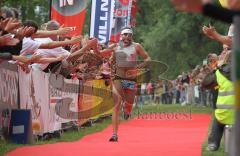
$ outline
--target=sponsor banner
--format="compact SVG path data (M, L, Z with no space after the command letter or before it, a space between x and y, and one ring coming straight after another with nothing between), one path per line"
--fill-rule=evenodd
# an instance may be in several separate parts
M19 98L18 81L19 81L18 76L18 70L17 65L8 63L9 62L5 62L0 64L0 86L1 84L0 91L0 109L8 108L12 108L17 109L19 104Z
M132 0L131 14L130 23L131 26L134 27L136 26L136 15L138 11L137 0Z
M102 89L111 91L111 86L110 82L105 82L105 80L93 80L93 88L96 90L92 92L94 92L98 89L100 88ZM107 92L103 92L100 94L102 94L101 96L94 96L93 99L93 105L96 106L100 104L102 104L103 100L104 97L107 97L107 95L102 95L105 94ZM94 119L96 119L102 116L112 114L113 109L108 110L104 111L103 112L101 106L98 110L99 114L91 118ZM109 97L111 98L105 98L104 100L105 100L104 102L110 104L108 105L113 105L113 97Z
M82 30L84 22L88 0L52 0L51 9L51 19L53 19L57 21L61 24L65 26L72 27L76 28L75 29L71 34L67 34L70 36L76 35L80 35L82 32Z
M42 135L45 133L57 131L63 129L63 124L73 121L77 121L77 119L74 120L70 117L65 118L61 118L56 112L56 107L55 107L57 103L62 102L63 99L67 97L67 98L71 99L71 103L70 103L68 108L64 107L60 107L62 113L69 109L72 111L77 112L78 108L78 92L74 93L65 91L67 86L63 83L59 86L60 90L51 86L49 83L49 74L36 70L31 70L31 72L27 74L20 69L19 72L19 85L21 89L20 96L20 109L30 109L32 114L32 121L33 133L36 135ZM76 84L76 87L79 86L78 80L71 80L63 79L63 77L59 77L63 81L67 83Z
M114 13L113 22L113 26L112 30L111 41L118 42L119 42L120 38L120 33L122 28L129 26L131 26L130 23L131 16L132 0L116 0L115 3Z
M61 78L63 79L64 83L62 83L61 90L58 89L53 87L50 84L49 89L50 93L49 91L50 99L49 97L50 108L55 109L56 104L58 104L64 100L62 99L69 98L71 99L71 103L69 103L69 107L61 107L61 113L72 111L73 112L77 112L78 110L78 94L77 90L79 90L79 80L65 79L62 76ZM58 116L55 114L58 118L58 122L63 123L65 123L73 121L77 121L77 119L75 119L75 116L70 116L67 114L61 114L61 116L65 116L68 118L62 118ZM67 87L68 83L72 85L71 90L68 90ZM73 87L75 88L72 88ZM64 110L65 109L67 110Z
M113 97L111 91L111 86L110 82L105 82L105 80L92 80L90 81L82 82L82 91L79 96L79 106L78 106L80 114L79 113L79 117L78 124L80 125L84 123L89 120L96 119L102 116L111 114L114 106L114 102Z
M48 98L49 98L48 83L48 77L43 72L31 70L30 73L26 74L25 72L20 69L19 70L19 78L20 98L20 109L31 109L33 134L38 135L42 135L45 133L56 130L51 128L51 125L54 121L51 120L51 111L49 107ZM61 128L59 126L58 130Z
M109 41L111 33L112 23L113 16L114 4L115 0L92 0L91 20L90 37L94 37L98 39L100 43L105 44L107 45Z
M80 92L78 100L78 112L83 112L81 111L87 110L91 108L92 108L93 104L94 100L93 102L93 97L91 93L92 92L91 90L89 91L90 88L92 88L92 81L88 81L84 82L82 81L81 80L80 85L83 87L82 92ZM86 117L89 116L91 116L91 114L87 114L83 116L79 116L78 121L78 125L82 125L83 124L89 120L90 119ZM84 93L89 93L87 94Z

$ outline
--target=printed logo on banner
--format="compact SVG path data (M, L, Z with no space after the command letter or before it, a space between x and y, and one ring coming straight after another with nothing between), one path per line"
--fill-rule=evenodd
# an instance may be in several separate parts
M13 108L17 108L18 106L18 73L13 71L2 68L0 68L0 85L1 83L0 92L0 103Z
M74 29L75 30L67 34L69 36L73 36L80 35L82 32L86 11L86 9L88 2L87 0L52 0L51 15L51 19L58 21L61 25L63 25L67 27L73 27Z
M128 12L129 6L128 7L129 3L129 0L125 0L123 3L121 0L116 0L116 3L114 11L114 18L125 18L128 16ZM126 20L128 19L124 19Z
M60 14L64 16L72 16L77 14L81 12L85 9L86 9L88 0L53 0L52 3L52 7Z
M77 112L70 109L69 107L73 100L70 96L66 96L62 98L62 100L57 103L55 107L57 115L64 119L87 119L95 117L108 112L113 109L114 105L114 97L119 97L110 89L106 87L98 87L98 85L82 83L79 87L79 84L73 84L70 82L67 83L63 81L62 82L63 76L58 75L57 77L55 74L50 74L49 80L49 84L54 88L59 91L71 93L75 93L80 95L80 103L79 108ZM168 67L166 64L161 62L152 60L147 62L141 61L131 61L122 63L120 62L118 66L119 67L130 67L127 65L131 64L137 66L144 62L144 66L146 66L141 69L135 70L129 70L129 74L126 74L125 77L127 79L131 79L134 77L137 83L142 83L157 82L159 79L159 75L167 71ZM92 101L87 98L91 96L101 98L96 105L92 105ZM62 86L69 86L64 88L59 87L59 84L62 84ZM125 101L132 100L127 98L126 98ZM84 95L86 98L87 100L84 99ZM80 89L73 89L78 88ZM104 83L106 86L105 82Z
M93 0L92 3L92 8L91 21L91 25L90 36L98 38L99 42L103 44L108 44L111 33L112 23L113 15L114 1L110 0Z
M61 105L65 98L68 97L70 102L71 103L68 103L67 107L62 107L58 109L57 108L55 113L58 114L58 112L60 112L64 114L64 116L68 116L68 118L58 118L58 122L61 123L65 123L71 121L72 121L73 117L67 115L69 109L72 111L76 111L78 110L77 106L78 102L78 94L75 94L71 92L66 92L66 88L71 88L72 90L76 90L76 92L79 92L79 81L75 80L62 79L64 83L65 82L69 82L67 83L75 85L73 86L62 85L60 88L62 89L60 90L59 90L50 86L49 90L50 96L49 102L50 104L50 108L53 109L57 106L55 105Z
M60 102L61 102L62 98L63 97L50 97L50 105L55 105Z
M121 5L128 6L129 2L129 0L118 0L123 4Z

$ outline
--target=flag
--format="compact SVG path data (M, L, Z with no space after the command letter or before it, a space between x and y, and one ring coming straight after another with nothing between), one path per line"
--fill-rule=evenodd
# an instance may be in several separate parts
M82 30L84 22L88 0L52 0L51 5L51 19L57 21L62 25L70 27L74 27L75 31L74 31L67 35L71 36L76 35L80 35L82 32Z
M132 0L131 13L130 25L133 27L137 26L136 25L136 15L138 11L137 0Z
M112 30L111 41L118 42L120 39L120 33L122 29L123 28L129 26L127 27L131 27L130 21L131 17L132 1L133 0L116 0L115 3L114 13L113 22L113 26Z
M111 33L112 24L114 5L114 0L92 0L91 20L90 37L94 37L98 39L100 43L107 45L109 41Z

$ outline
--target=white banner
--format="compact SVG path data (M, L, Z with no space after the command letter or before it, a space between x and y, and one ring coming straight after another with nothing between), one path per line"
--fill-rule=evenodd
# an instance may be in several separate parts
M41 135L52 130L56 130L50 128L51 122L49 121L51 114L49 107L48 94L49 96L48 85L48 76L44 73L39 71L35 71L33 70L29 73L27 74L20 69L19 70L19 78L20 98L20 109L31 109L32 117L33 133L39 135Z
M49 86L49 90L50 100L49 98L50 107L51 109L55 109L55 107L59 100L63 100L65 98L71 98L72 101L68 108L61 108L64 109L69 109L67 110L61 110L61 112L69 112L69 110L73 112L77 112L78 110L78 93L74 91L79 90L79 85L79 80L65 79L62 80L65 82L62 86L58 88L61 88L61 90L54 88L50 85ZM69 116L66 118L62 118L58 116L57 115L58 121L58 122L62 123L66 123L72 121L77 121L77 117L75 116ZM66 86L63 85L66 84L71 84L76 87L78 87L78 88L70 88L73 90L72 92L67 92L72 90L70 90L66 91Z
M3 108L13 108L17 109L18 107L19 100L18 91L19 93L18 86L18 77L17 66L12 64L7 63L9 62L5 62L0 64L0 109Z
M77 106L78 102L78 93L70 93L64 92L64 85L60 91L54 88L49 84L49 74L40 71L36 71L32 70L29 74L27 74L21 70L19 70L19 76L20 98L20 109L31 109L33 126L33 133L37 135L41 135L48 132L52 132L57 131L63 129L62 124L68 122L72 121L76 121L77 119L74 120L70 118L63 119L56 114L56 109L55 107L58 100L62 100L63 98L67 97L72 99L72 103L70 105L70 110L77 112L78 108ZM77 81L71 80L67 80L63 80L72 83L78 83Z
M18 79L17 65L11 64L7 62L1 62L0 65L0 136L1 134L2 128L8 129L8 127L10 119L10 114L9 114L11 109L17 109L19 106L19 98Z

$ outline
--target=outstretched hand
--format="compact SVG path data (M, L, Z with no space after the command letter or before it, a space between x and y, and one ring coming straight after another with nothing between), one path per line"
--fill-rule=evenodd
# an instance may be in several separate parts
M30 33L34 32L34 28L32 27L21 27L21 29L20 27L16 33L15 37L19 39L20 40L24 39L23 38L28 36L28 34L32 34Z
M210 25L208 26L210 27L204 26L203 26L202 30L204 34L208 37L212 39L214 39L214 35L216 32L215 27L214 27Z
M10 32L11 32L15 29L19 28L21 24L17 19L9 18L9 19L4 29L5 31Z
M57 31L59 32L56 34L61 35L65 35L69 33L70 33L76 29L73 27L65 27L62 25Z
M207 3L211 1L209 0L171 0L172 4L175 6L176 10L181 11L189 12L194 13L201 13L202 11L202 7L204 3Z
M71 44L81 43L80 42L82 41L83 37L80 35L78 36L71 37L73 38L70 40Z

